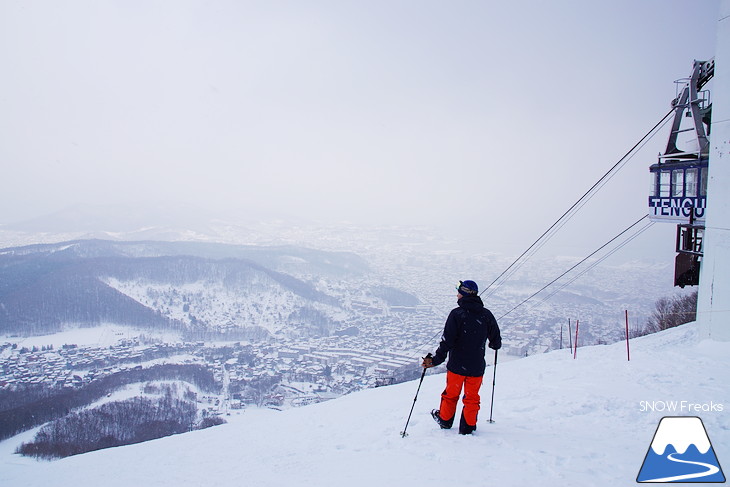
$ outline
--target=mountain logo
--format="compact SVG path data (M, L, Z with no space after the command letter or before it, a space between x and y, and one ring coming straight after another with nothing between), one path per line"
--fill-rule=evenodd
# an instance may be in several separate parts
M636 480L639 483L692 482L701 483L724 483L726 480L702 421L699 417L663 417L660 421Z

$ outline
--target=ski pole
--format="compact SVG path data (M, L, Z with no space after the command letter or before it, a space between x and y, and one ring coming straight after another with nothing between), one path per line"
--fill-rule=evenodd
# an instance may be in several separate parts
M408 435L406 431L413 411L415 406L419 391L425 375L427 369L428 368L424 367L422 372L417 390L413 402L412 406L405 425L404 430L400 434L403 439ZM431 358L431 352L426 356Z
M492 418L494 399L494 395L496 380L496 374L497 360L498 350L495 350L494 364L493 379L492 390L490 410L490 417L488 421L489 423L493 423L495 422Z

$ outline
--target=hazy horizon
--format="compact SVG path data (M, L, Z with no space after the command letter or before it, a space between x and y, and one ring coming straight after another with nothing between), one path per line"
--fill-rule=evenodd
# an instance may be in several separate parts
M713 57L720 1L654 0L589 3L567 0L550 3L467 1L447 5L437 2L298 2L220 1L212 3L191 0L180 2L0 2L0 61L12 75L0 79L0 125L5 139L0 149L4 172L0 185L0 223L20 222L77 206L183 207L263 219L275 214L312 222L433 226L466 243L510 238L518 248L538 237L669 110L677 79L689 76L693 60ZM647 212L649 169L666 140L665 131L659 133L565 229L564 242L595 248Z

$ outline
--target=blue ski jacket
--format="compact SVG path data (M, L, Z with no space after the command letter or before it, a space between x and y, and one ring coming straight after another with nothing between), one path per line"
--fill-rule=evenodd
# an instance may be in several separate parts
M448 356L447 369L452 372L464 376L478 377L483 375L486 367L485 355L487 339L490 347L495 350L501 348L501 337L499 327L493 315L484 305L480 297L476 295L463 297L458 300L458 307L451 311L446 321L441 341L433 357L433 365L437 366L444 362Z

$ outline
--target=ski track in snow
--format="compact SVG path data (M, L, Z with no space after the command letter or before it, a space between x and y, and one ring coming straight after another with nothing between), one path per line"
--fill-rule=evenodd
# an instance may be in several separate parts
M431 485L456 485L460 487L509 486L602 486L633 485L658 423L665 412L641 412L639 402L675 399L703 403L712 401L730 407L730 343L697 340L693 324L632 341L631 361L627 363L625 344L582 348L575 361L567 349L498 364L494 408L494 424L487 423L492 381L485 381L482 391L482 412L474 436L459 436L457 430L440 430L428 413L438 405L446 376L426 373L405 438L400 437L419 381L361 391L335 400L281 412L252 409L226 418L229 424L139 444L109 449L50 462L13 455L14 447L29 438L28 432L0 443L0 485L14 487L61 485L106 487L140 485L180 487L210 485L226 487L253 486L315 485L321 487L396 485L400 487ZM730 454L730 423L726 411L701 414L720 462Z

